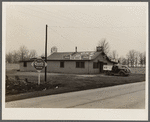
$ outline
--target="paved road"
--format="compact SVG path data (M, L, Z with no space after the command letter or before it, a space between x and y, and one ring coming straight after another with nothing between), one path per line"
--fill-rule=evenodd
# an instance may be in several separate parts
M15 108L110 108L114 109L115 108L119 108L144 109L145 107L145 82L139 82L141 83L136 83L123 85L113 86L114 87L101 88L92 90L88 90L76 92L62 94L46 96L42 97L28 99L10 102L5 103L5 107L10 108L14 107Z

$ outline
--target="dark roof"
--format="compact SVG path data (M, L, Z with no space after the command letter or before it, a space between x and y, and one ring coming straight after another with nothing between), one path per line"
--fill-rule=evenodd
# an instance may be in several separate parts
M117 64L117 62L115 62L108 58L106 54L102 52L91 51L87 51L85 52L55 52L50 55L47 57L47 61L60 61L60 60L64 61L68 61L83 60L85 61L90 60L94 60L96 58L101 54L105 56L106 56L106 60L107 60L112 63ZM32 62L36 59L31 58L33 59L20 61L21 62ZM45 60L44 58L43 60Z
M86 52L56 52L47 57L47 60L91 60L95 59L98 55L102 53L102 52L88 51Z
M36 59L38 58L32 58L30 59L21 60L18 62L32 62ZM41 59L46 60L44 58Z

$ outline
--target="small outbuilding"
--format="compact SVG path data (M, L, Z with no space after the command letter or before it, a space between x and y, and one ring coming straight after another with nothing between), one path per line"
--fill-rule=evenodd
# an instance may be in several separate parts
M51 55L47 57L47 72L52 73L68 73L85 74L93 74L102 73L103 71L103 65L112 65L117 63L118 62L111 61L104 52L103 52L101 47L97 47L97 51L93 51L77 52L77 47L75 52L55 52L51 54ZM20 61L20 71L36 71L36 69L30 65L35 60L33 59L26 61ZM43 68L43 72L45 71Z

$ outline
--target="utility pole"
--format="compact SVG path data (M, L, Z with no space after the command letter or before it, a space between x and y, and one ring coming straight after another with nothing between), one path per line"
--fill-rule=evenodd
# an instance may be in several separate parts
M45 61L47 64L47 29L48 25L46 25L46 35L45 48ZM45 83L47 80L47 67L45 67Z

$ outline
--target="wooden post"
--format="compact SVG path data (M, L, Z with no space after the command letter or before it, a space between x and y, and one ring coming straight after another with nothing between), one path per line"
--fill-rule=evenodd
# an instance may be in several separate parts
M46 25L46 36L45 49L45 61L47 64L47 29L48 25ZM45 83L47 80L47 67L45 67Z
M38 71L38 85L40 85L40 72L42 71Z

